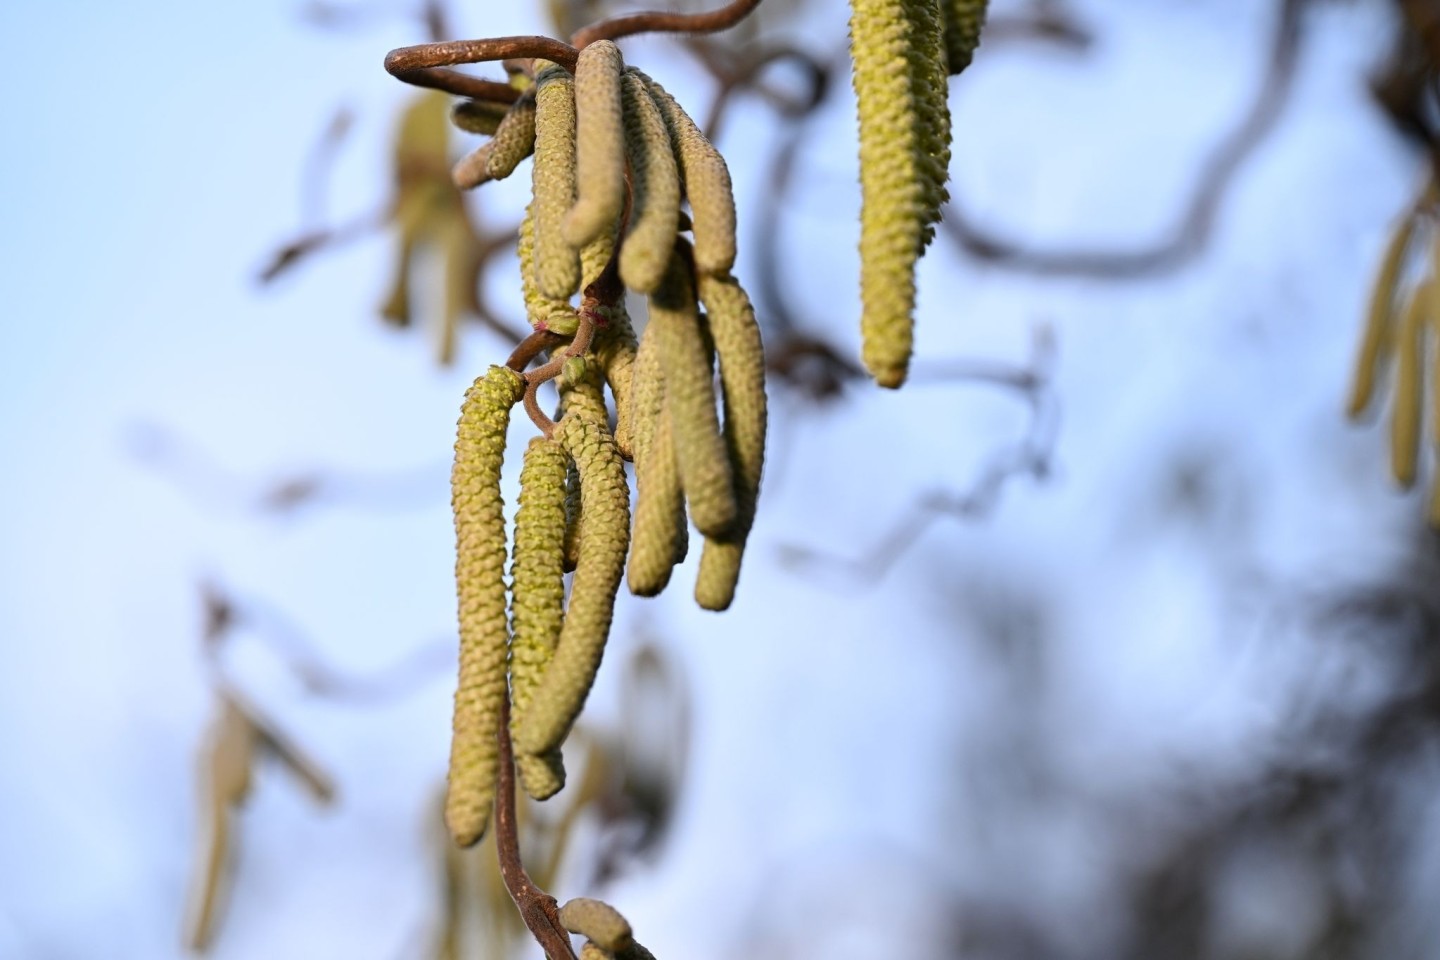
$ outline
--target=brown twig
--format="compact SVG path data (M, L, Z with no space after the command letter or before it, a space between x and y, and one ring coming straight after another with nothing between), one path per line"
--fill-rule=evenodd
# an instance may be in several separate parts
M736 25L758 7L762 0L734 0L720 9L703 13L687 14L659 11L648 11L611 18L583 28L572 35L571 44L577 50L600 40L616 40L637 34L658 32L695 34L721 31Z
M1075 249L1041 250L994 235L970 221L951 187L952 201L946 206L940 227L969 255L1012 271L1044 276L1081 276L1113 280L1137 278L1171 271L1187 264L1208 247L1220 203L1245 160L1251 156L1275 126L1292 86L1300 45L1300 16L1305 0L1284 0L1272 45L1268 70L1251 106L1238 125L1220 140L1203 168L1180 223L1169 238L1144 248L1128 251Z
M557 901L532 881L524 867L519 848L513 749L509 732L510 698L507 690L501 700L497 737L499 770L494 813L498 862L503 882L527 927L546 953L548 960L576 960L569 936L560 921Z
M441 42L409 46L391 50L385 57L384 66L388 73L405 82L469 96L477 95L445 85L484 84L492 93L479 95L479 99L495 99L501 86L515 94L509 85L494 81L485 81L443 68L456 65L520 58L542 58L558 63L568 71L573 72L578 54L577 48L558 40L542 36L512 36L495 38ZM508 98L507 103L517 98L517 94Z
M1030 362L1026 368L1008 368L990 362L952 361L920 372L930 382L968 381L1016 391L1025 400L1031 411L1030 425L1022 440L994 454L964 492L938 490L920 495L890 533L858 559L834 556L805 547L782 547L782 558L791 565L808 567L823 566L834 567L862 584L876 584L938 519L977 520L992 513L1009 481L1024 475L1041 480L1048 476L1058 429L1058 403L1050 381L1055 348L1051 329L1042 326L1035 331Z

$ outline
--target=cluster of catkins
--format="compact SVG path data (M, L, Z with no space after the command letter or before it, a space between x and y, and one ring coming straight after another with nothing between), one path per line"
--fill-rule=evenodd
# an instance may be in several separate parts
M851 0L850 30L854 88L858 99L862 199L861 240L862 360L879 385L895 388L905 381L912 352L916 263L932 240L942 205L949 199L945 187L950 157L951 123L948 105L948 76L960 73L971 61L985 18L987 0Z
M1350 418L1360 418L1370 406L1387 369L1393 365L1391 419L1391 470L1396 481L1407 489L1414 486L1418 477L1426 390L1425 366L1431 365L1431 437L1434 453L1428 515L1430 525L1440 530L1440 232L1435 223L1437 191L1433 182L1412 209L1398 224L1385 251L1372 294L1347 409ZM1424 276L1416 282L1407 280L1417 253L1424 249L1430 256L1421 259Z
M748 297L730 273L735 257L735 210L726 163L673 98L647 75L624 65L616 44L600 40L581 49L573 75L542 59L511 81L524 90L514 105L463 102L452 112L457 125L494 136L453 168L455 182L466 187L507 176L533 152L533 197L520 231L519 252L528 317L534 329L553 335L562 413L525 451L508 586L505 576L507 546L500 477L510 411L523 398L533 408L535 384L510 367L493 366L468 390L460 419L453 478L461 641L446 819L455 841L466 846L482 837L495 793L498 718L508 681L512 702L510 729L522 786L535 799L549 798L564 785L561 746L580 711L599 666L622 576L636 595L658 594L687 552L687 515L705 539L694 595L703 608L722 611L732 602L760 481L767 423L760 333ZM637 340L615 274L624 287L648 297L650 319ZM633 459L638 491L632 524L625 459ZM614 433L603 386L614 397ZM563 577L573 569L567 604Z

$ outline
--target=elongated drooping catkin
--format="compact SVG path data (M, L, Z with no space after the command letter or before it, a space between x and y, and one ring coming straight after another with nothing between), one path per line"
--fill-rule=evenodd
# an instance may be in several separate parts
M533 152L535 144L535 123L536 109L534 96L528 93L511 105L497 128L493 138L458 162L453 169L452 178L456 186L462 189L471 189L489 180L505 179Z
M664 402L672 419L679 470L690 516L698 529L708 536L725 536L737 514L730 463L718 421L709 347L702 331L687 256L673 256L663 284L650 298L650 324L655 331L664 378Z
M604 326L597 333L597 342L594 351L595 357L614 398L616 417L614 436L617 447L624 458L633 460L633 416L632 387L634 380L634 367L638 349L638 341L623 301L612 305L603 305L596 308L596 312L604 321Z
M1414 291L1403 311L1397 342L1397 362L1392 419L1392 472L1398 483L1407 488L1414 485L1417 473L1423 405L1425 349L1425 330L1430 312L1436 309L1440 289L1435 278L1430 278Z
M598 367L591 358L574 357L567 361L561 375L557 379L563 415L587 417L606 427L608 433L608 414L600 381ZM572 461L567 480L565 504L566 522L563 549L564 571L573 571L578 563L584 520L583 504L578 467Z
M858 103L862 200L861 241L862 359L879 385L894 388L904 383L912 350L915 295L915 265L922 248L930 178L923 160L924 153L911 65L912 30L906 0L853 0L850 27L854 86Z
M641 340L635 367L634 425L636 496L631 548L627 566L627 581L630 591L637 596L655 596L668 584L674 567L683 560L689 545L683 494L676 456L672 417L664 401L664 376L656 327L648 326Z
M659 287L673 252L677 231L681 193L678 170L670 137L659 109L640 76L628 69L623 78L623 94L626 150L630 165L633 200L628 228L622 242L619 260L620 275L627 288L649 294Z
M578 466L583 500L584 523L579 558L558 646L514 739L518 751L538 756L560 746L583 705L600 663L613 614L614 601L622 576L629 534L629 491L622 462L605 425L587 417L565 416L556 427L555 436Z
M467 390L458 426L452 481L452 502L457 540L456 573L460 637L459 678L454 705L453 732L446 803L446 821L454 841L463 847L478 842L485 830L495 790L499 710L505 692L508 630L505 585L506 535L500 480L510 410L524 392L520 375L505 367L493 366Z
M939 221L941 208L950 199L946 186L950 158L951 120L948 102L948 79L945 57L942 5L946 0L908 0L911 28L910 59L911 81L915 94L921 149L921 167L925 174L925 205L921 248L928 247L934 235L934 224Z
M944 35L949 74L953 75L961 73L972 62L974 53L979 44L987 12L988 0L943 0L942 6L945 20Z
M732 602L738 580L745 543L753 523L763 467L767 426L767 403L764 384L765 364L760 332L747 294L731 276L700 276L698 292L706 310L719 365L723 393L724 437L732 470L736 515L731 528L721 537L706 537L695 588L696 603L707 610L725 610Z
M1346 412L1353 420L1363 414L1372 401L1380 372L1394 343L1397 320L1395 313L1395 300L1407 252L1414 233L1415 219L1411 212L1397 225L1385 249L1370 298Z
M573 307L567 299L546 296L535 281L533 201L527 208L518 233L517 252L521 270L523 298L526 306L527 318L534 329L538 331L546 330L563 335L573 335L578 328L578 317Z
M575 91L577 122L577 200L562 222L565 240L576 249L589 244L619 221L625 198L625 132L621 92L623 61L619 48L607 39L587 45L580 51L575 72Z
M547 297L567 299L577 291L580 281L580 267L577 251L565 242L562 232L563 219L574 201L576 182L576 123L573 81L563 68L548 61L536 60L536 113L535 156L533 166L534 268L537 287Z
M697 272L703 274L727 274L733 267L736 255L736 215L731 178L724 159L678 102L660 84L640 73L646 83L667 127L675 149L681 181L693 213L694 259Z
M516 515L514 551L511 568L512 594L511 606L510 687L512 702L511 733L519 727L557 643L563 620L564 590L562 556L566 526L565 507L566 478L570 460L559 442L539 436L529 441L520 478L519 508ZM522 754L516 758L522 786L531 797L543 801L564 786L564 768L559 749L539 758Z

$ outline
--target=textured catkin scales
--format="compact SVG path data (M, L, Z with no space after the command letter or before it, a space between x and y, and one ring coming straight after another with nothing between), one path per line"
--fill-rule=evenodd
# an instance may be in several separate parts
M540 289L535 279L534 231L533 202L527 208L518 233L517 254L520 264L522 283L522 294L526 307L527 319L535 330L546 330L565 335L573 334L579 325L575 310L567 299L546 296Z
M724 438L731 468L736 511L732 527L722 536L705 538L694 595L699 606L715 611L727 609L735 596L745 543L753 523L763 467L767 426L767 403L764 385L765 364L760 330L747 294L732 277L700 276L698 293L707 311L709 326L720 368L724 414Z
M597 342L594 348L595 359L614 397L616 416L614 439L622 457L633 460L633 388L635 363L638 352L638 341L623 301L610 306L599 306L595 311L604 321L604 327L597 334Z
M622 96L623 57L613 42L603 39L580 50L575 73L575 91L577 122L577 200L564 219L562 227L566 242L577 249L593 241L619 220L625 200L625 147Z
M566 416L557 426L554 435L578 466L585 519L579 557L559 643L514 739L521 753L541 755L560 746L582 708L599 666L612 618L615 598L622 576L629 535L629 492L622 461L605 424L586 417Z
M467 390L458 425L452 481L452 503L457 541L456 575L459 613L460 653L459 679L455 699L445 818L452 837L461 846L473 845L484 833L495 791L497 747L496 737L501 700L505 693L508 632L505 583L506 535L500 480L510 410L524 392L521 376L508 368L493 366Z
M949 73L953 75L961 73L972 61L974 53L978 47L987 12L988 0L943 0L942 5L945 25L944 38Z
M633 595L656 596L668 583L674 566L683 561L689 546L683 495L674 443L672 418L664 397L664 376L660 361L657 329L652 323L643 334L635 365L634 416L635 420L634 457L637 492L631 548L627 569L627 584Z
M732 270L736 256L736 216L731 177L724 159L679 104L660 84L636 70L643 79L666 124L676 154L681 182L693 213L694 259L697 273L722 275Z
M608 427L608 414L598 373L594 364L577 357L568 361L557 382L563 414L585 417ZM572 461L567 479L565 502L566 523L563 541L563 565L566 572L573 571L577 566L584 522L583 503L578 468Z
M627 71L623 77L625 143L631 171L632 203L629 226L621 245L619 268L621 279L629 289L648 294L656 290L664 278L672 255L678 226L681 192L678 170L669 133L659 109L640 76L634 71Z
M1394 231L1386 247L1371 295L1351 390L1346 409L1347 415L1353 419L1362 415L1373 399L1380 369L1393 347L1395 320L1395 299L1408 249L1414 234L1415 222L1413 215L1407 215Z
M505 179L533 152L535 144L535 98L528 93L511 105L498 125L493 138L458 162L453 169L452 178L456 186L462 189L473 188L489 180Z
M475 134L493 136L499 127L500 123L509 111L509 105L481 100L465 100L457 103L451 108L451 121L458 129Z
M718 420L709 347L701 327L687 256L674 256L661 286L650 298L650 325L654 328L664 380L664 403L672 418L675 450L689 514L698 529L707 536L724 536L733 524L737 512L730 464Z
M516 514L513 557L511 566L512 596L511 605L510 686L512 701L511 730L518 729L557 643L563 620L564 593L562 553L566 527L565 504L566 480L570 459L558 442L538 436L528 445L520 478L519 508ZM564 766L558 749L541 757L517 756L517 766L522 785L529 795L540 801L558 792L564 785Z
M911 66L912 24L908 15L908 0L853 0L850 27L854 87L858 102L862 199L861 240L862 359L879 385L895 388L904 383L912 350L915 295L915 265L922 248L930 177L926 167Z
M536 286L545 297L567 299L579 289L580 267L577 251L564 241L560 226L574 200L576 185L576 121L573 81L563 68L548 61L536 60L536 83L535 156L533 166L534 268Z
M939 221L941 207L950 199L945 186L950 161L951 119L948 104L948 75L946 67L942 17L942 0L907 0L912 36L909 52L910 66L919 124L921 151L921 167L925 174L925 203L922 248L928 247L934 236L934 224Z

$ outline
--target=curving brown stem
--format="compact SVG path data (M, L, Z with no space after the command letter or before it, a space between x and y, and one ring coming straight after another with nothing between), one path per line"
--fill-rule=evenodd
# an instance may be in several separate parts
M1214 146L1173 235L1135 250L1038 249L992 234L969 219L955 186L951 187L952 197L939 226L953 242L971 256L1012 271L1045 276L1077 276L1121 280L1157 275L1184 267L1208 248L1220 206L1241 168L1274 129L1290 96L1300 51L1302 14L1305 0L1282 0L1267 70L1251 104L1236 126Z
M405 82L483 99L496 99L500 88L508 85L472 77L444 68L457 65L502 60L543 58L557 63L572 73L578 53L575 47L555 39L542 36L511 36L505 37L422 44L394 49L385 56L384 65L387 72ZM491 93L471 93L483 88ZM506 103L516 98L506 94Z
M508 692L502 697L497 737L499 766L496 803L494 809L498 863L503 882L531 934L546 952L548 960L576 960L569 936L560 921L557 901L532 881L524 867L519 848L513 751L509 730L510 698Z
M585 27L571 35L571 44L576 50L600 40L614 40L642 33L660 32L679 33L706 33L724 30L736 25L758 7L762 0L734 0L718 10L703 13L685 14L661 11L648 11L615 17Z

